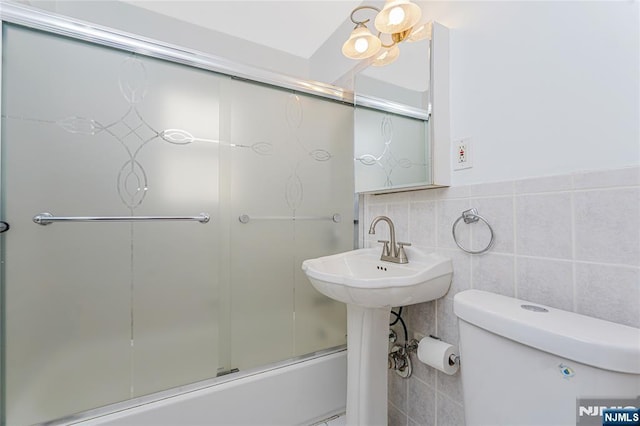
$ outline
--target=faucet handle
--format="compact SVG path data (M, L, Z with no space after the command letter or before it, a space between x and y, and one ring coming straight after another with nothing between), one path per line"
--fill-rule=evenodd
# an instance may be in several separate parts
M378 240L379 243L383 243L383 251L382 256L390 256L390 252L389 241L387 240Z
M397 243L398 247L398 254L397 256L400 264L408 263L408 259L406 255L406 253L404 249L405 246L411 246L411 243L399 242Z

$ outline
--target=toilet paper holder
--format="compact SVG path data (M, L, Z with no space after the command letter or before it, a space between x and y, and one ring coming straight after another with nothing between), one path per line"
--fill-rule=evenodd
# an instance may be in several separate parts
M460 356L457 354L451 354L449 358L449 364L453 366L453 365L460 362ZM438 337L433 335L429 335L429 337L434 339L442 341L442 339ZM416 349L417 351L417 347L416 345ZM418 342L417 342L418 344L420 343Z
M449 357L449 365L453 366L454 365L458 364L460 361L460 356L456 354L451 354Z
M449 357L448 361L450 366L457 365L460 361L460 356L457 354L451 354ZM442 341L442 339L438 337L433 335L431 335L427 336L433 339ZM416 342L415 350L417 351L417 346L420 342L415 339L412 340Z
M419 340L415 339L411 339L407 346L407 352L417 353L418 347L422 339ZM459 365L461 359L459 354L453 352L448 358L448 363L450 366ZM437 336L430 335L427 337L422 338L424 339L429 338L441 341L443 340Z
M430 335L419 340L414 338L403 345L397 344L394 345L389 354L388 361L388 368L395 371L400 377L409 378L412 374L412 363L409 354L412 353L418 355L418 350L420 343L423 339L432 339L442 341L439 337ZM451 353L446 362L451 367L455 366L455 372L459 368L460 360L460 356L456 353ZM422 362L426 362L419 358L418 359ZM450 375L454 373L446 373Z

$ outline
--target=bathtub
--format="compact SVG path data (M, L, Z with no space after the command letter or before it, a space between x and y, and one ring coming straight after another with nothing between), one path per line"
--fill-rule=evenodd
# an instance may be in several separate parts
M344 412L346 401L346 349L340 348L251 371L231 375L153 395L82 414L82 418L70 418L50 424L93 426L148 426L257 425L309 425Z

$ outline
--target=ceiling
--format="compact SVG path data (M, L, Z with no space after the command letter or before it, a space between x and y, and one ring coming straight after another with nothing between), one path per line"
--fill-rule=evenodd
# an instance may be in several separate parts
M308 60L316 51L334 32L342 24L348 19L352 9L361 4L363 0L290 0L286 1L260 0L247 1L243 0L228 1L218 0L198 1L186 0L180 1L170 0L166 1L122 0L127 3L184 21L295 55Z
M337 53L352 27L349 17L354 8L363 4L383 7L383 0L155 0L120 0L120 1L192 24L284 52L309 60L338 29L340 35L332 41L336 46ZM384 67L370 67L361 71L363 75L414 91L423 92L427 90L429 77L427 46L423 43L404 43L401 49L401 56L394 64ZM338 53L338 58L348 67L358 66ZM338 76L346 75L347 67ZM333 79L323 79L323 81L334 83ZM338 64L333 64L339 69Z

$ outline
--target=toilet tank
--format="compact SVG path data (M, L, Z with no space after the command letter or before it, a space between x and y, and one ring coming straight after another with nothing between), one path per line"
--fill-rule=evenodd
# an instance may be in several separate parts
M640 329L593 318L517 299L477 290L468 290L457 294L454 299L454 311L459 319L461 370L466 422L467 426L478 425L602 425L602 411L604 407L640 407Z

